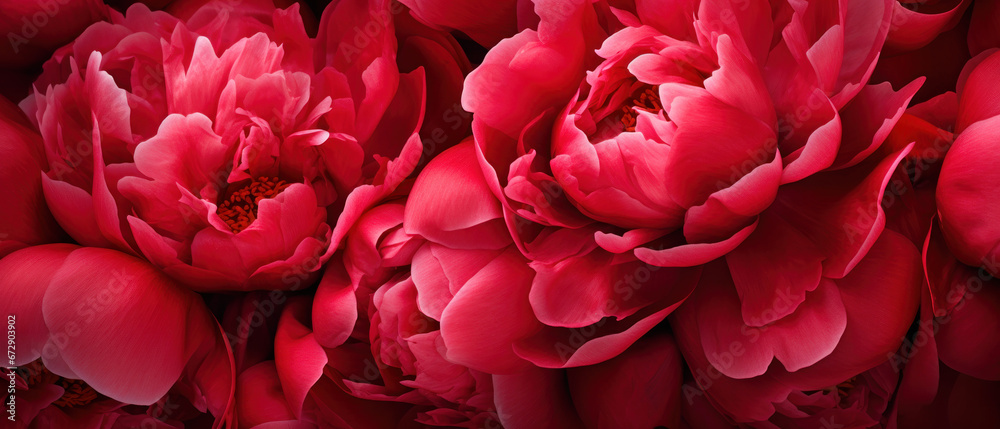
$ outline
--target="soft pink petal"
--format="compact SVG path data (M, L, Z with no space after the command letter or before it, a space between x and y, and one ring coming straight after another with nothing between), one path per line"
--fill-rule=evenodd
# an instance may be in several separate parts
M529 297L538 320L549 326L580 328L596 323L607 316L621 320L670 294L670 290L681 285L685 269L667 268L648 265L631 257L618 256L600 249L592 249L585 254L570 257L555 263L531 263L537 273Z
M259 427L266 424L296 420L289 406L284 394L274 361L265 361L246 370L238 377L236 396L236 411L240 419L241 426L249 427Z
M137 404L150 404L160 399L177 380L196 347L212 335L211 316L199 297L176 283L145 262L110 250L84 248L72 252L54 276L43 300L43 310L50 332L72 334L60 354L72 371L97 390L117 400Z
M886 50L903 51L909 51L921 48L929 43L940 34L955 26L971 3L966 0L951 0L953 1L937 3L934 9L926 12L920 8L913 10L904 6L904 2L898 2L893 5L892 25L890 26L885 45ZM941 10L941 4L952 6L945 10Z
M517 1L486 3L467 2L459 5L435 0L407 0L402 2L409 7L412 13L422 21L431 25L450 28L461 31L480 44L488 47L496 44L502 39L510 36L516 33L518 29L517 12Z
M472 278L502 254L506 250L453 249L436 244L425 244L414 254L411 266L411 278L418 292L417 303L422 313L436 320L441 320L443 313L458 291Z
M732 183L753 170L739 170L745 162L761 164L771 160L775 149L772 143L775 135L770 125L711 98L702 96L697 98L679 97L672 102L670 109L670 117L677 125L677 131L672 142L666 180L671 195L682 208L702 204L711 194L719 189L719 183ZM703 145L704 141L714 141L717 145L713 151L705 151Z
M696 312L704 352L713 366L728 377L741 379L759 376L766 372L773 359L777 359L791 372L814 364L830 354L839 342L847 323L844 307L835 284L827 280L821 282L814 292L808 293L795 312L776 322L761 328L746 327L741 316L739 297L730 277L720 265L712 269L707 269L701 283L687 303L678 312ZM732 344L738 344L745 352L736 360L731 353ZM780 310L795 304L785 299L774 303L775 308Z
M918 79L897 91L893 91L890 84L866 85L856 97L840 113L843 129L842 143L832 168L843 168L857 164L873 152L881 145L902 115L924 80Z
M667 267L690 267L704 264L723 256L739 246L754 230L758 224L756 220L750 225L745 227L730 237L718 242L684 244L679 246L660 250L649 248L637 248L634 253L639 259L652 265Z
M700 269L684 270L675 284L670 285L664 293L665 297L622 320L606 318L590 326L579 328L566 328L546 327L515 344L515 350L519 356L541 367L552 368L566 368L590 365L606 361L624 352L636 341L660 323L690 295L696 284ZM655 286L650 284L639 287Z
M282 388L286 396L289 408L294 415L301 417L303 404L309 391L321 376L327 363L327 357L323 348L317 341L313 332L308 325L312 323L309 317L309 302L305 299L291 299L283 310L275 337L275 363Z
M995 117L973 124L961 133L948 152L942 167L936 195L941 228L948 245L958 259L967 265L980 267L988 256L995 254L995 248L1000 240L1000 225L992 221L1000 211L1000 204L994 196L998 171L994 166L998 157L995 148L1000 118Z
M537 323L528 300L528 294L534 272L528 267L526 262L514 248L508 250L486 266L461 287L441 316L441 330L447 350L447 359L475 369L493 373L510 373L525 368L527 363L514 353L513 343L537 329ZM483 318L483 314L491 314L495 317Z
M972 61L963 69L964 85L960 83L958 88L959 100L959 108L957 121L955 125L955 131L961 133L975 122L996 116L1000 113L1000 109L994 101L1000 96L1000 88L997 77L1000 73L1000 52L984 53L980 57L976 57L973 62L980 61L971 69Z
M865 258L845 278L834 281L839 292L847 315L846 329L836 349L827 357L816 364L780 378L783 382L792 384L803 390L818 389L838 383L885 361L891 353L896 352L913 322L920 302L921 276L919 254L915 246L901 235L890 230L886 230Z
M23 123L28 121L15 105L4 99L0 99L0 110L9 112L0 112L0 182L6 185L0 189L0 200L6 202L0 212L0 257L19 247L57 241L63 238L63 234L48 208L44 198L41 173L44 156L41 151L42 143L37 133L30 130Z
M746 112L759 119L766 124L773 124L776 120L776 114L758 65L735 45L736 41L725 35L719 37L716 47L719 58L719 69L704 81L704 86L713 96L730 105ZM718 2L706 2L704 8L710 3Z
M470 141L444 152L433 160L418 177L406 206L404 229L409 234L419 235L435 242L457 248L497 248L507 245L511 240L503 223L500 203L489 190L475 159L474 147Z
M757 228L751 236L725 258L741 303L741 311L744 323L754 327L767 325L793 313L806 298L807 293L815 290L821 282L823 254L806 236L782 219L772 214L764 214L761 218Z
M581 28L585 32L590 31L583 23L589 8L580 1L560 2L541 1L535 3L535 10L542 18L538 31L526 30L500 43L490 50L482 64L468 75L462 97L462 105L466 110L474 113L477 121L496 129L514 139L529 121L551 106L563 103L574 93L583 77L583 63L587 40L580 37ZM524 108L510 109L506 106L520 106Z
M105 247L113 247L109 240L104 237L99 228L95 215L92 196L86 191L69 183L51 178L47 175L42 175L42 186L47 204L57 222L76 242L86 246Z

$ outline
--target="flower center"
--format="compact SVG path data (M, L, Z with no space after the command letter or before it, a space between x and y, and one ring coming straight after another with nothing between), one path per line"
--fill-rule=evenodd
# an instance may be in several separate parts
M855 376L835 386L835 388L840 398L843 399L848 396L850 392L856 385L857 377Z
M226 222L234 233L238 233L250 226L257 217L259 202L263 199L275 197L290 185L286 182L276 178L260 177L255 179L230 195L228 199L218 206L217 212L221 219Z
M98 399L100 395L92 388L82 380L67 379L58 376L52 373L39 362L37 361L23 368L22 377L25 381L29 389L34 386L50 384L61 386L64 390L63 395L52 403L61 408L73 408L85 406Z
M638 111L641 110L655 114L663 109L657 90L658 87L647 87L644 91L635 93L628 99L625 102L621 108L622 116L620 120L624 126L624 130L630 132L634 132L638 115Z
M97 393L88 385L84 382L80 380L60 379L59 384L64 388L64 392L63 396L54 402L55 405L66 408L79 407L86 405L97 399Z

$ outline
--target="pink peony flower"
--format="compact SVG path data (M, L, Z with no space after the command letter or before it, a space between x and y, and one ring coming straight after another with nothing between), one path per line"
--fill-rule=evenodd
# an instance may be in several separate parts
M475 153L471 140L440 154L423 170L406 201L389 201L367 211L350 231L342 258L330 262L314 299L310 318L307 299L287 305L275 338L275 367L282 394L272 402L288 405L268 421L304 421L354 427L380 424L382 417L388 421L413 421L426 426L469 427L641 427L672 424L679 420L680 355L670 336L659 332L641 340L621 356L603 363L564 371L538 368L518 355L517 339L539 328L527 301L506 299L506 294L524 294L536 274L514 245L501 219L499 203L492 197L476 164L466 161ZM437 227L460 216L467 229L444 231ZM569 379L572 397L561 389ZM486 327L492 327L492 335L477 335Z
M559 367L598 362L615 355L660 321L688 295L696 278L728 279L723 289L735 298L742 323L753 329L796 320L809 308L821 308L842 325L846 317L842 308L822 302L823 286L850 274L880 236L886 219L879 204L889 177L910 148L878 150L921 83L919 79L896 91L888 84L867 84L888 32L893 2L829 3L829 9L795 1L774 3L713 1L670 3L686 13L662 14L663 2L637 1L634 8L602 8L584 2L540 0L534 5L541 24L497 45L467 80L462 102L473 113L477 152L491 191L501 201L504 219L519 248L537 272L527 294L534 315L545 327L519 342L519 355L543 367ZM808 365L829 354L839 335L831 334L824 346L800 342L797 336L775 337L798 353L776 357L793 369ZM761 375L775 355L766 351L745 362L754 368L741 377ZM455 219L441 222L443 231L457 230L465 225ZM552 344L574 344L560 354ZM720 301L704 301L707 307L720 307ZM902 320L914 315L901 312L893 317Z
M995 49L981 53L967 63L952 86L959 92L946 92L909 108L889 136L887 144L898 147L905 142L916 142L907 162L908 179L914 185L900 189L910 197L896 212L906 217L900 225L906 229L911 240L923 246L923 261L927 285L924 289L919 320L898 351L890 359L894 367L903 367L903 375L896 401L899 427L990 427L999 422L998 415L980 404L995 400L992 390L999 375L991 355L997 351L997 342L988 332L990 325L996 325L996 260L989 250L988 213L986 196L990 193L983 167L988 160L989 122L993 106L981 97L995 88Z
M21 249L0 260L0 292L7 298L0 306L4 313L16 316L16 366L25 367L39 359L46 371L35 371L38 376L50 373L61 378L60 389L53 385L54 379L39 380L30 374L21 381L27 383L32 411L40 422L63 419L104 419L122 404L151 405L161 400L174 388L201 412L210 412L222 421L230 406L232 382L227 348L216 321L199 296L174 281L143 260L110 249L84 248L68 244L52 244ZM68 408L82 407L100 399L100 404L65 414ZM66 389L76 389L77 394L67 396ZM52 403L63 411L51 409Z
M618 307L630 304L625 300L608 303L608 310L636 313L623 323L601 323L581 329L545 326L543 316L531 304L533 285L554 275L546 267L526 259L513 241L504 222L502 207L491 192L478 166L473 161L475 146L469 141L443 153L434 159L419 176L407 201L403 226L404 234L418 236L430 242L415 254L411 269L423 313L440 322L441 336L447 348L449 360L474 369L495 374L510 374L535 365L546 367L579 366L601 362L619 353L664 317L690 290L682 287L659 296L664 306L638 310ZM684 282L693 287L694 278L684 272L650 269L640 262L624 258L620 261L609 259L585 260L563 267L566 283L592 288L617 276L635 276L646 282ZM332 293L347 286L325 280L320 285L314 310L314 326L328 344L340 344L351 321L342 317L349 308L325 303L343 295ZM609 297L588 289L563 297L566 306L586 300L600 301ZM602 264L620 263L614 272L602 272ZM551 251L569 253L592 250L570 247ZM352 231L353 236L373 237L371 231ZM633 292L638 296L657 291L647 288ZM365 252L365 260L376 261L374 252ZM483 323L483 314L491 314L492 323ZM579 309L568 307L570 311L587 311L588 306ZM619 281L621 287L632 287ZM505 327L499 333L495 326Z
M1000 240L1000 230L992 220L1000 208L991 198L996 192L993 179L993 152L1000 112L992 98L998 92L997 79L1000 74L1000 53L994 48L979 54L967 64L958 83L957 106L942 106L942 110L954 118L955 139L944 157L936 190L937 218L926 239L924 259L933 312L939 326L934 336L938 354L946 365L965 374L989 380L1000 380L1000 368L996 364L995 356L1000 350L1000 341L990 327L1000 327L1000 283L995 279L1000 273L998 244Z
M736 422L755 427L815 427L819 418L834 418L841 424L853 421L862 428L878 423L895 388L896 373L886 361L900 347L915 317L920 300L921 275L918 249L901 234L887 229L861 262L843 279L825 279L793 315L761 327L746 324L740 317L738 296L726 271L710 265L694 293L671 317L678 343L695 381L684 387L687 401L704 393L718 410ZM869 371L865 389L855 398L850 397L857 378L880 364L882 369ZM775 302L776 312L790 303ZM835 392L839 389L845 390L839 397Z
M993 120L996 110L988 96L995 88L996 66L1000 57L993 49L978 55L966 64L957 83L958 92L947 92L910 108L893 130L888 144L898 146L905 141L915 142L908 167L919 200L925 200L905 209L911 218L912 239L923 246L923 262L928 286L924 291L919 330L911 348L900 353L906 364L919 366L924 382L916 383L908 403L909 412L937 401L934 394L939 383L938 359L949 367L974 377L995 381L1000 375L991 357L1000 345L985 327L1000 323L996 316L997 255L992 249L989 216L989 195L993 192L988 176Z
M605 363L566 370L540 369L517 355L516 339L538 328L527 301L506 299L505 294L523 295L535 273L514 245L500 217L500 204L493 198L475 163L467 162L475 153L471 140L440 154L422 171L405 202L392 200L368 210L350 230L342 258L330 262L313 302L311 316L305 299L286 306L275 339L275 365L281 393L270 402L280 404L270 421L295 420L330 424L334 427L380 427L388 422L416 422L423 426L472 427L649 427L675 424L680 416L681 357L669 334L653 333L616 358ZM447 219L429 213L461 215L466 229L444 231L439 228ZM489 327L493 335L478 334Z
M525 428L934 428L999 427L1000 235L996 141L1000 138L1000 7L997 0L519 0L448 2L435 0L33 0L0 6L0 27L8 37L0 58L0 312L10 314L11 363L17 428Z
M360 185L389 193L416 166L421 152L420 131L428 99L442 105L450 87L458 87L466 62L446 36L427 36L418 43L426 50L398 59L395 46L414 30L397 35L387 1L344 0L326 8L317 39L308 38L297 4L282 11L264 0L250 2L237 8L224 1L209 2L199 9L184 9L184 20L135 4L124 16L114 12L110 23L97 23L55 55L36 84L36 93L22 104L42 132L49 167L42 183L54 216L73 238L83 245L114 248L144 257L176 279L197 290L297 289L309 284L343 236L336 220L343 216L347 225L364 207L365 197L347 198ZM425 76L429 74L445 96L428 96ZM356 24L375 29L359 38L352 30ZM425 72L420 63L430 57L436 64ZM397 60L412 70L401 74ZM386 160L398 157L402 159L392 167Z
M404 231L404 203L390 200L365 212L350 230L342 258L335 258L328 265L310 310L308 299L290 302L283 312L275 338L275 368L292 416L302 420L361 428L373 417L358 410L368 410L390 421L415 421L421 425L476 428L497 426L491 374L466 367L455 355L473 352L476 347L491 347L483 353L500 353L504 343L486 338L470 340L490 342L452 345L444 336L450 320L444 307L451 296L440 295L450 288L493 287L489 280L502 273L511 261L519 261L521 273L528 268L512 246L491 247L490 241L484 249L463 249L462 263L454 264L439 254L457 258L461 251ZM445 152L430 163L425 171L432 172L455 153L471 153L471 142ZM440 269L456 270L460 282L449 286ZM419 180L415 189L429 190Z

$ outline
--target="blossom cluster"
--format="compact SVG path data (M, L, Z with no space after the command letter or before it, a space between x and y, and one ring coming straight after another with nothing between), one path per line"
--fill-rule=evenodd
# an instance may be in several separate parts
M995 0L31 0L0 4L0 212L0 311L9 317L4 424L19 428L684 428L997 428L1000 424L1000 4Z

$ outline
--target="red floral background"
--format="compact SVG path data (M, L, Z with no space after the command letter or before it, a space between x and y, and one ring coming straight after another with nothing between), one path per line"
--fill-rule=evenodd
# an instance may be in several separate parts
M3 428L672 428L1000 428L1000 45L1000 3L991 0L159 0L30 0L0 2L0 311L7 316Z

